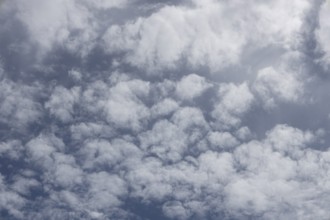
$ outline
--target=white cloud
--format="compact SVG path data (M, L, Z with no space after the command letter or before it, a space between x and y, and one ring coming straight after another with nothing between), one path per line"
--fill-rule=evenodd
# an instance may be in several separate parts
M89 21L92 17L92 15L88 9L84 5L72 0L57 0L49 2L46 2L38 0L33 0L27 3L26 1L17 0L15 5L17 8L17 17L27 28L29 32L31 41L38 44L41 48L40 53L41 56L50 51L55 46L65 45L69 50L78 51L82 54L85 54L89 49L96 33L94 32L96 27ZM78 32L78 35L74 35L74 32Z
M38 121L42 115L41 106L38 102L34 100L37 95L39 88L23 85L8 80L4 80L0 82L1 95L0 93L0 121L13 127L22 129L31 124Z
M253 136L252 132L251 131L248 127L245 126L240 128L235 132L235 136L239 139L245 141L250 140Z
M53 167L49 167L48 174L46 174L45 181L47 181L51 182L55 185L69 189L77 185L82 183L82 177L83 173L81 169L76 164L74 156L57 153L53 155Z
M239 141L233 136L228 132L211 132L208 136L208 140L210 143L212 148L216 150L218 150L230 148L237 146L239 143Z
M164 160L175 161L181 160L183 152L185 151L187 147L186 142L187 144L187 135L180 129L176 125L172 123L167 120L161 120L155 124L151 130L141 134L139 137L141 144L142 149L152 154L154 154Z
M215 71L229 65L238 63L248 41L257 47L264 47L270 45L275 45L287 49L297 46L301 41L299 34L303 27L305 14L311 5L308 1L283 1L271 1L263 3L257 2L250 3L239 1L224 2L210 1L194 1L195 5L191 8L166 6L146 18L141 18L122 26L111 26L105 35L104 40L109 52L127 51L126 61L134 65L151 70L161 68L174 68L183 57L194 68L205 64Z
M229 216L241 218L264 215L268 219L284 218L307 219L311 216L315 215L321 218L326 215L322 203L318 203L318 191L322 191L323 185L315 185L314 180L324 181L327 177L322 175L328 172L327 168L321 168L317 165L326 164L329 152L321 153L315 150L305 148L313 141L314 134L284 125L280 125L271 129L264 140L258 141L254 140L246 144L238 145L232 153L225 152L219 153L208 151L201 154L197 159L185 159L171 165L164 165L157 159L145 159L131 170L129 176L129 182L134 184L134 195L142 197L146 200L158 200L165 201L163 208L164 213L170 218L187 219L194 214L201 216L211 212L227 212ZM300 149L305 149L306 154L299 157L292 157L291 153L283 152L283 146ZM204 200L208 200L206 207L200 203L200 209L192 209L192 201ZM308 198L312 199L312 203L303 203ZM167 200L169 196L176 199ZM303 207L309 211L305 211L300 208ZM314 214L307 214L310 210ZM321 163L320 158L324 158Z
M21 157L24 149L21 142L17 140L10 140L6 142L1 142L0 145L0 156L12 159L17 160Z
M218 93L219 100L215 101L214 109L212 112L212 116L216 121L216 126L220 128L228 128L234 126L234 127L238 126L241 122L241 120L244 115L251 107L254 100L254 97L246 83L241 84L237 85L231 83L229 84L221 84Z
M104 210L108 209L112 207L116 207L121 204L119 196L124 196L127 192L126 184L121 178L116 175L112 175L103 171L98 173L94 173L87 176L87 180L90 185L90 188L87 195L86 195L89 207L95 210Z
M207 151L198 158L200 164L199 165L199 172L203 173L205 172L209 174L208 179L208 180L212 182L209 187L210 193L212 190L216 190L216 188L220 189L223 185L228 183L232 177L232 175L235 175L235 171L233 165L234 162L231 154L226 152L222 153L213 152L211 151ZM203 185L204 185L208 183L204 182ZM215 187L215 189L212 188Z
M25 204L25 199L18 194L14 192L5 185L3 176L0 173L0 206L1 210L7 210L10 214L16 218L23 218L23 212L21 211Z
M76 81L80 81L82 78L82 73L78 71L73 69L74 70L70 70L68 73L68 74L72 79Z
M31 178L26 178L21 176L17 176L15 179L15 181L12 185L12 189L16 192L22 195L28 196L31 193L30 190L31 189L35 188L40 187L40 183L36 180Z
M115 169L115 166L119 166L123 163L128 159L134 157L139 157L141 154L140 150L133 144L121 139L116 139L111 142L105 141L107 140L94 140L84 141L86 142L80 151L79 150L80 157L79 157L83 164L82 165L84 169L94 170L95 169L104 168Z
M120 127L127 128L131 128L134 130L138 130L141 128L143 121L147 119L149 115L149 110L140 99L148 96L149 90L149 83L139 80L131 80L133 81L120 82L113 87L109 90L107 99L104 103L104 109L106 116L108 122L112 122L116 125Z
M96 40L101 31L100 26L102 18L99 18L99 10L108 10L114 8L122 8L126 6L128 2L125 0L114 0L110 1L102 0L90 1L60 0L56 0L49 2L45 2L41 0L33 0L28 2L20 0L15 0L15 2L11 5L16 11L15 15L26 27L32 43L38 45L39 49L39 59L43 59L44 55L55 47L63 47L74 53L77 53L81 56L86 56L92 49L95 46Z
M113 128L108 125L90 122L91 123L85 123L81 122L83 123L74 124L70 126L71 138L76 141L84 141L85 139L89 139L95 137L95 136L100 138L105 137L103 138L108 138L114 136L115 132Z
M303 96L303 92L304 82L301 81L296 74L288 72L284 70L277 70L272 67L267 67L260 70L258 73L255 84L254 83L254 88L265 104L266 107L269 108L274 107L278 101L287 102L297 102L301 101L301 97Z
M0 45L12 45L1 50L0 85L0 206L6 218L24 219L134 219L157 218L164 215L170 219L303 219L325 219L329 217L330 191L330 152L327 147L327 125L323 120L319 107L305 101L308 93L318 97L319 91L310 81L309 73L320 67L306 51L312 34L306 32L316 11L318 4L308 0L248 1L234 0L230 1L200 0L154 3L139 1L96 1L56 0L51 2L14 0L5 4L12 9L15 22L9 22L8 11L0 13L0 19L4 24L0 29ZM322 6L320 13L320 27L315 37L327 60L327 26L326 21L328 9ZM44 60L18 56L17 42L22 40L30 49L38 51ZM70 53L70 59L57 63L64 56L53 49L59 47ZM284 107L275 118L266 108L289 106L288 112ZM305 103L307 111L299 109L296 120L289 116ZM22 36L11 39L16 29L22 28ZM327 96L321 96L322 107L326 109ZM298 118L302 114L310 119Z
M137 131L141 129L148 119L150 114L148 107L144 104L144 100L149 96L150 86L148 82L140 80L130 80L126 81L118 81L115 85L111 86L101 81L97 81L90 84L82 93L82 107L87 110L91 114L97 114L108 123L112 124L116 127Z
M79 101L80 93L80 88L78 87L73 87L73 88L69 90L63 87L59 86L57 86L50 97L49 101L45 103L45 107L49 110L51 115L53 115L57 118L63 122L67 122L72 121L74 113L74 105Z
M181 99L186 100L191 100L196 97L200 96L205 90L211 87L211 84L207 83L204 77L199 76L195 74L185 75L177 84L176 91L176 93Z
M42 135L27 143L26 147L27 147L29 158L32 164L37 166L43 172L42 179L43 183L47 185L44 187L50 187L54 185L58 187L64 187L68 189L82 182L82 170L77 165L75 159L72 155L67 155L63 153L64 149L64 144L61 140L54 136L48 135Z
M169 98L165 98L165 99L157 103L153 106L152 105L151 111L150 109L152 115L156 118L157 117L164 116L168 115L172 113L179 108L179 104L175 101L174 100Z
M176 201L172 202L167 202L163 205L162 209L165 215L170 218L175 219L187 219L191 216L188 214L190 214L188 210L184 208L182 204L180 202Z
M202 129L208 129L208 123L207 123L201 110L197 108L188 107L184 107L177 110L174 114L172 118L172 121L181 129L185 131L189 130L195 127L198 127Z
M309 131L303 132L300 130L296 128L289 127L288 125L277 125L277 126L273 128L270 132L267 133L267 141L268 141L272 144L273 148L279 151L289 155L296 151L301 149L306 148L306 144L315 141L316 136L311 132Z
M64 145L63 141L53 135L40 135L40 136L33 139L29 141L26 145L27 150L29 158L34 163L35 163L41 168L46 170L52 166L53 161L52 156L56 151L64 149Z

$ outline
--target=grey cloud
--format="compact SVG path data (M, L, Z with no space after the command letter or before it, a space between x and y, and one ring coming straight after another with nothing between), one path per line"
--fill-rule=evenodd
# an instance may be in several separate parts
M330 3L326 2L321 6L319 18L319 27L316 31L316 37L318 44L318 49L322 52L324 52L324 56L323 56L321 61L325 62L326 67L327 66L329 58L329 45L326 39L329 34L329 26L327 22L327 21L329 14L329 4Z

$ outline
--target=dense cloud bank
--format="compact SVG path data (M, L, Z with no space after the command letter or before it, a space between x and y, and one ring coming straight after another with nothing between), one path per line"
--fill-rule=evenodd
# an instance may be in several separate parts
M183 220L194 219L263 220L288 219L293 220L330 219L330 128L329 124L330 12L330 3L317 0L272 0L266 1L220 0L184 0L180 1L72 0L3 0L0 5L0 219L18 220L69 219L176 219Z

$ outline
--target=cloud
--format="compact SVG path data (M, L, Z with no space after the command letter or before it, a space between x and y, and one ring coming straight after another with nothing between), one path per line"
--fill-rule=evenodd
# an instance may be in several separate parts
M0 154L2 157L6 157L14 160L18 160L22 155L23 149L22 143L20 141L16 140L8 140L10 141L0 143Z
M50 50L56 45L65 44L73 49L83 42L90 42L93 38L93 33L90 28L88 20L91 16L89 12L81 5L76 4L75 1L67 0L61 0L53 1L49 4L39 0L35 0L29 3L22 1L18 1L14 3L17 5L17 17L27 26L31 41L38 44L41 48L41 54ZM72 35L73 31L82 31L82 34L77 37L72 38L71 33Z
M70 90L68 90L62 87L56 87L53 93L50 97L50 99L45 105L46 108L49 109L50 113L63 122L68 122L72 120L73 119L74 111L74 107L75 103L77 103L79 99L80 91L79 87L75 87Z
M182 59L192 66L207 66L216 71L226 66L238 63L245 47L248 42L257 47L265 47L271 45L280 45L284 48L293 47L300 44L299 33L303 26L304 15L310 6L309 1L292 1L288 3L284 1L270 2L261 4L245 3L239 1L229 2L205 1L207 2L193 1L193 8L166 6L154 13L150 17L138 19L123 26L113 26L109 28L103 38L109 53L123 51L127 53L126 58L127 62L138 67L150 69L167 68L173 69ZM279 17L277 11L281 11Z
M214 147L216 149L224 149L234 147L239 144L239 141L233 136L228 132L213 132L209 134L208 139L210 143L210 146Z
M108 1L100 0L91 2L87 1L63 0L56 0L46 4L44 1L34 0L28 3L24 1L18 0L11 3L6 3L16 12L14 17L24 24L25 27L29 36L28 40L30 44L36 45L38 52L38 59L42 60L44 56L55 48L64 48L73 53L78 54L83 57L88 55L93 48L95 47L99 33L102 27L99 15L102 11L108 11L115 8L122 8L126 6L128 2L124 0Z
M258 74L255 87L256 91L261 95L262 99L266 102L265 105L271 107L275 105L275 100L273 99L278 99L284 101L289 101L294 102L298 101L299 97L301 97L303 89L303 83L297 79L289 73L285 74L285 73L278 72L271 67L267 67L269 68L262 69Z
M205 78L199 76L195 74L189 74L191 75L184 76L181 80L177 85L176 90L177 95L182 99L190 100L201 95L206 89L210 88L210 84L206 82Z
M105 101L104 106L104 110L108 121L111 122L120 127L127 127L135 129L139 129L141 125L143 119L147 118L149 114L149 110L140 99L148 95L149 91L149 86L148 82L144 82L140 80L134 80L126 82L120 82L109 90L109 98Z
M2 92L0 96L1 103L0 106L0 120L1 122L17 129L23 129L27 126L36 122L42 117L42 108L40 104L34 99L37 97L37 93L39 89L38 86L30 86L13 82L5 79L1 81L0 86Z
M327 65L329 61L329 56L330 46L327 40L326 40L330 33L330 27L327 21L329 18L329 12L330 8L329 6L329 2L325 1L321 8L319 12L319 27L316 32L316 38L318 42L318 49L325 54L323 56L321 61L325 62Z
M216 122L216 126L222 128L228 128L234 126L234 127L239 125L243 116L250 108L254 100L254 97L246 83L239 85L235 85L231 83L229 84L221 84L219 88L218 95L219 99L214 105L214 109L212 112L212 116Z
M329 81L326 75L328 59L327 38L327 4L308 0L278 1L242 1L188 0L173 2L165 0L151 1L94 1L56 0L51 2L14 0L2 2L0 13L0 134L0 218L17 220L24 219L178 219L182 220L199 219L303 219L329 219L329 128Z
M167 98L155 104L151 109L151 114L155 116L153 117L158 117L170 114L171 113L172 113L179 108L179 104L175 101L173 99Z

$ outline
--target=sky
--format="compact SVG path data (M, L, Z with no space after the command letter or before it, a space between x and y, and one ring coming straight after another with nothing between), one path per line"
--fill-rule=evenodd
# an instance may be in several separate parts
M322 0L179 0L175 1L165 0L2 0L0 6L0 219L13 220L113 220L328 220L330 216L330 27L330 3Z

